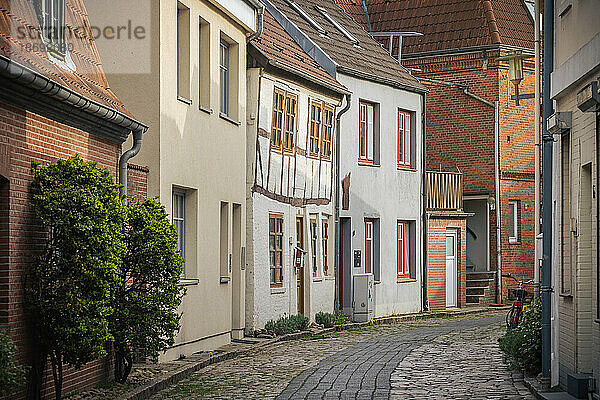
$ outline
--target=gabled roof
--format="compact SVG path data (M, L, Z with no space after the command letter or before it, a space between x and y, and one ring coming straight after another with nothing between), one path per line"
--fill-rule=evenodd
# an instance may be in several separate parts
M82 0L66 0L66 13L65 17L66 33L66 42L74 70L58 65L49 58L40 35L40 23L31 2L26 0L20 1L0 0L0 55L5 57L79 94L84 97L123 114L132 117L122 103L109 88L108 82L104 73L87 16L87 12Z
M299 46L293 39L273 17L268 11L264 11L263 28L261 35L251 43L251 46L257 50L269 63L277 68L284 69L289 72L299 74L303 78L341 93L346 93L347 89L334 78Z
M293 0L264 0L267 9L271 12L273 16L291 35L298 44L332 75L338 72L396 87L419 92L425 92L426 88L402 66L386 52L378 42L371 38L369 34L331 0L296 0L295 2L312 21L317 23L325 32L319 32L310 21L296 11L290 4ZM324 11L352 37L358 41L358 46L343 32L315 8L319 7Z
M422 33L422 37L404 37L402 54L422 53L479 46L502 45L533 49L534 32L533 23L522 0L365 0L370 24L373 32L389 32L414 31ZM362 5L362 0L336 0L337 4L366 29L368 27ZM397 43L394 44L393 54L397 54Z

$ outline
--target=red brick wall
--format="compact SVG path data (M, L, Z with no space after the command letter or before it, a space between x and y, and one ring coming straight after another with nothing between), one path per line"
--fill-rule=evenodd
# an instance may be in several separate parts
M147 189L149 169L146 167L133 164L128 164L128 168L127 172L128 180L127 184L128 190L127 196L129 201L138 202L144 201L147 197Z
M466 220L463 218L443 218L430 216L428 221L427 278L427 288L429 307L432 310L446 309L446 232L449 228L458 230L458 241L457 246L458 252L457 259L458 263L457 267L459 276L458 281L458 307L464 307L466 303Z
M9 263L0 263L0 296L5 295L8 288L9 293L8 302L0 303L0 310L5 309L0 314L0 328L9 332L19 349L19 361L25 365L29 362L32 352L32 344L23 307L23 278L39 248L41 233L29 208L30 196L31 169L32 161L48 163L77 154L86 160L95 161L115 174L121 150L120 146L98 138L86 132L64 125L38 115L0 103L0 145L4 150L0 151L0 155L7 154L9 169L5 172L10 188L8 207L9 214L8 237L6 241L6 229L0 228L0 238L4 238L8 245ZM105 360L98 360L88 364L80 370L66 369L64 377L64 393L77 389L89 388L107 378L111 365ZM47 368L45 398L51 398L53 391L53 384L50 368ZM19 392L10 395L10 399L20 399L25 397L25 388ZM0 245L0 257L6 257L6 248ZM0 223L5 220L0 214ZM4 212L6 204L1 202Z

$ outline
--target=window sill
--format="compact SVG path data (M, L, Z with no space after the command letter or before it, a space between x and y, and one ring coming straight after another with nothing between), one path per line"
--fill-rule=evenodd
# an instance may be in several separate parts
M205 113L209 114L213 114L213 110L212 109L201 106L199 106L199 110Z
M559 297L566 298L568 298L572 299L573 298L573 294L569 293L559 293Z
M189 279L181 278L178 283L179 286L185 286L198 285L199 283L199 279Z
M397 166L397 170L399 171L416 172L417 172L417 170L416 168L408 167Z
M319 282L323 281L323 277L317 276L319 277L313 277L313 282Z
M192 105L192 100L178 95L177 100L184 103L188 105Z
M381 284L381 281L375 280L374 283L376 285Z
M518 240L513 240L509 239L509 244L512 245L519 245L522 243Z
M413 278L404 278L398 277L397 279L397 283L408 283L417 282L417 280Z
M358 165L360 166L373 167L380 167L380 164L371 163L371 162L362 161L358 161Z
M242 123L233 119L227 115L223 113L219 113L220 118L221 118L237 126L240 126L241 124Z
M228 283L231 281L231 277L227 276L221 276L220 278L220 282L221 284Z
M323 278L327 281L330 281L335 280L335 277L333 276L328 275Z
M600 324L600 317L599 319L595 319L594 322Z
M283 287L271 287L270 290L270 294L284 294L286 291L287 290Z

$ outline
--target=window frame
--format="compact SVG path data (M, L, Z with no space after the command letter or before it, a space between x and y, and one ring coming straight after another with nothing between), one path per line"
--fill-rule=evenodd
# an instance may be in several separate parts
M327 276L331 274L329 274L329 253L328 249L329 243L328 238L329 240L329 217L323 217L321 223L321 227L322 257L323 275Z
M396 246L397 255L396 259L397 263L397 279L410 279L412 270L410 249L411 251L410 222L408 221L398 220L396 230L397 237ZM399 258L402 250L402 260Z
M285 117L285 91L274 87L273 96L272 116L271 133L271 149L277 151L281 151L282 147L283 126ZM280 99L280 103L278 102Z
M367 274L374 274L374 248L375 250L374 241L374 219L365 219L365 228L364 247L365 257L364 272ZM367 251L370 245L370 252ZM369 226L370 228L370 236L369 233Z
M412 125L413 113L409 111L398 109L397 124L397 167L403 169L411 169L413 165L413 153L412 149L413 143L413 130ZM400 122L402 119L402 131L401 133ZM402 148L402 160L400 152ZM408 118L408 124L406 123Z
M286 91L284 99L283 131L283 136L281 146L284 153L293 153L295 149L297 128L298 112L298 97L297 95ZM288 106L293 102L293 108Z
M358 142L358 160L359 164L375 165L375 129L376 103L371 102L364 100L359 100L359 112L358 119L359 117ZM365 151L363 157L362 146L362 133L361 131L364 123L365 135ZM369 108L372 112L371 130L369 133ZM372 147L370 157L369 154L369 144ZM365 117L363 122L363 106L365 111L364 115Z
M318 258L318 253L317 255L318 247L318 225L316 216L309 219L310 242L311 254L311 265L312 273L313 277L319 277Z
M519 242L519 223L518 225L519 220L518 216L519 212L519 200L508 200L508 217L509 221L508 226L508 239L510 244L514 244ZM511 219L511 208L514 208L513 213L512 222Z
M47 52L52 56L60 60L65 60L68 49L66 41L66 0L41 0L38 2L39 12L39 18L42 41L46 47Z
M282 287L284 282L283 276L284 250L283 252L284 242L283 238L284 224L283 215L279 214L269 213L269 240L267 244L269 251L269 265L270 287ZM278 236L281 240L281 244L280 248L277 248ZM275 238L273 241L274 245L271 249L271 237ZM274 229L272 232L271 227L271 220L274 221L273 225ZM280 263L278 266L278 253L280 256ZM274 264L270 261L274 259ZM282 228L278 231L278 227ZM270 256L274 253L274 257ZM274 273L270 272L274 269ZM279 270L279 276L277 275ZM277 280L278 276L280 280ZM273 277L273 280L270 278Z
M327 104L323 104L321 116L322 116L321 132L321 142L320 153L321 159L326 160L330 160L332 152L332 144L334 133L335 124L334 109L331 105ZM328 114L329 116L329 122L328 119Z
M182 265L181 278L186 278L186 263L185 259L186 253L186 206L187 194L185 190L177 188L172 188L172 207L171 213L172 219L172 223L177 233L177 242L178 250L183 260ZM178 209L181 213L176 213L176 204L178 204ZM182 203L175 202L180 199Z
M308 149L307 153L310 158L320 158L320 147L322 124L323 110L323 106L322 102L311 100L309 101L308 130ZM318 119L315 118L316 113L313 113L313 108L319 111L318 115Z
M222 37L220 38L219 53L219 61L220 83L220 114L229 117L231 112L230 108L231 104L230 93L230 72L231 48L231 44Z

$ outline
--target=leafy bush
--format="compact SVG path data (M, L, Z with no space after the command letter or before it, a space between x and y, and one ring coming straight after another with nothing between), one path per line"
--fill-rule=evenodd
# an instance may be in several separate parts
M265 325L265 330L274 332L278 336L300 331L308 329L309 323L309 319L301 314L288 317L281 317L276 321L272 320L268 321Z
M112 295L121 284L119 273L124 246L123 237L124 210L112 174L108 170L75 156L46 166L33 164L32 199L32 208L45 234L40 244L42 248L32 268L27 287L27 302L33 318L41 360L50 356L57 400L61 397L63 364L78 368L90 361L106 355L105 345L111 338L108 327L108 318L112 312L111 303Z
M9 336L0 331L0 396L7 395L12 390L20 386L24 383L24 378L25 370L22 366L18 365L15 359L16 348Z
M342 325L351 322L351 317L347 314L340 310L335 313L336 324L338 325Z
M315 316L315 322L318 324L322 325L326 328L330 328L336 325L336 317L334 314L323 312L318 312Z
M124 384L132 367L132 349L136 349L138 355L156 360L158 353L174 343L174 337L180 326L179 321L181 316L177 311L185 290L178 285L183 261L177 249L177 234L169 219L164 206L157 201L148 199L142 203L130 203L127 207L127 228L125 234L126 251L120 273L123 284L116 292L113 305L114 309L110 327L114 339L115 357L115 380Z
M499 339L499 347L504 353L504 358L511 369L522 370L529 374L538 374L541 370L541 303L537 302L529 307L523 314L518 326L514 328L508 328L504 336Z

